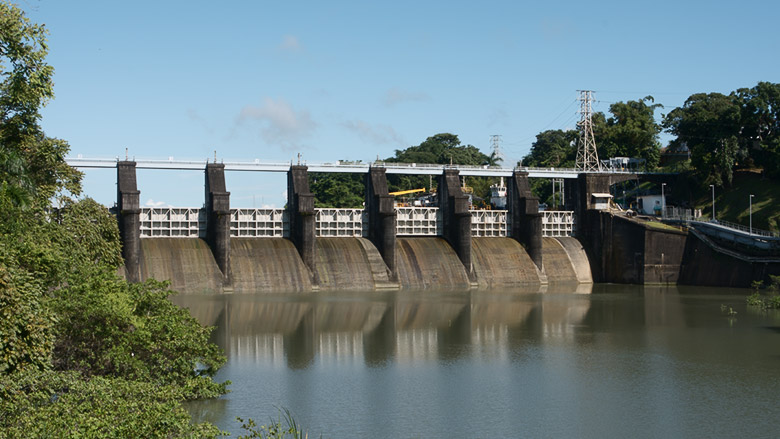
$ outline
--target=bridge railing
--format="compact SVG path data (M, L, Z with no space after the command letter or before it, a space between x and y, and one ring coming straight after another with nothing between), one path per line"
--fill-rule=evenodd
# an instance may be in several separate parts
M357 237L368 236L366 214L363 209L348 209L320 208L315 210L315 232L317 237Z
M289 237L289 219L285 209L269 209L244 208L240 209L231 209L230 232L231 237Z
M508 210L470 210L472 218L471 223L471 231L472 237L504 237L509 236L507 222Z
M397 236L441 236L442 234L439 208L433 207L396 207L396 232Z
M140 214L140 234L142 238L151 237L160 237L195 238L205 236L205 212L198 208L164 207L142 207Z
M544 211L542 218L542 236L547 237L552 237L573 236L574 228L574 211Z

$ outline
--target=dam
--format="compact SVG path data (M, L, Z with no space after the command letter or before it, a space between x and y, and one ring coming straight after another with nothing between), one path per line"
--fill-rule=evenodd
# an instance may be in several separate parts
M229 293L394 290L459 290L507 288L554 283L593 283L587 252L575 237L575 213L570 211L539 212L538 200L530 191L527 172L515 169L509 177L507 210L470 210L467 195L462 192L458 169L441 169L438 178L438 207L397 207L388 192L385 167L370 167L365 174L365 209L315 209L306 166L288 166L288 201L285 209L230 209L230 195L225 184L225 164L207 163L205 167L205 199L203 208L141 208L134 161L117 161L116 165L118 186L116 211L123 245L124 275L133 282L151 278L170 281L172 289L186 293Z

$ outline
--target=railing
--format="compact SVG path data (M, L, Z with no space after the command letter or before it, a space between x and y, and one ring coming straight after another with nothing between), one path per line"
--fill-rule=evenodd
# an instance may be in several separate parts
M547 237L553 237L572 236L574 228L574 215L573 211L544 211L542 218L542 236Z
M720 220L706 222L709 224L714 224L757 236L768 237L780 237L780 234L773 232L755 228L756 227L751 228L743 225Z
M324 208L320 209L316 209L315 224L316 222L315 232L317 237L357 237L368 236L367 230L363 230L367 227L367 221L364 220L365 214L363 209L343 209Z
M140 233L141 237L178 237L185 238L205 236L205 219L200 216L205 214L204 210L197 208L179 208L175 207L155 208L149 208L143 207L140 213Z
M231 209L230 232L230 237L289 237L289 220L285 209Z
M507 218L508 210L470 210L471 216L471 233L473 237L504 237L508 236Z
M166 237L189 238L206 237L205 209L168 207L162 208L145 208L141 208L140 219L141 237ZM230 219L230 237L290 237L288 213L283 209L232 209ZM363 209L316 209L315 232L317 237L361 237L368 236L366 214ZM439 208L421 207L396 207L396 236L442 236L441 214ZM472 222L471 228L472 236L479 237L505 237L510 235L507 219L508 210L471 210ZM574 216L572 211L544 211L542 218L542 234L546 237L572 236L574 227ZM774 236L771 232L753 229L753 235ZM730 225L735 228L741 227L747 231L743 226Z
M676 206L666 206L662 219L667 220L671 220L682 221L686 222L698 220L701 216L701 209L689 209L683 208Z
M441 236L441 222L439 219L439 209L427 207L397 207L396 210L397 215L396 220L397 224L396 231L397 236Z

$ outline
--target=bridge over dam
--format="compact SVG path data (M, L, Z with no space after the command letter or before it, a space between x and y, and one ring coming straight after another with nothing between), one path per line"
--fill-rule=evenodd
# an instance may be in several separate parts
M117 203L115 207L123 246L124 274L131 282L152 278L171 281L173 289L184 292L303 292L321 290L428 289L468 290L562 283L593 283L594 267L578 236L588 229L576 218L584 218L583 211L598 208L611 183L637 177L632 173L602 173L559 170L508 169L427 165L312 165L151 161L105 161L79 158L67 160L74 167L115 167L117 171ZM204 169L205 200L202 207L141 208L135 169L199 169ZM288 201L285 209L231 209L224 171L286 172ZM365 209L315 209L307 173L312 172L355 172L365 174ZM435 175L438 183L438 207L397 207L388 191L386 175L394 173ZM470 210L467 195L461 191L460 175L507 177L508 183L507 210ZM528 177L563 178L574 179L565 197L570 210L540 212L538 200L530 191Z

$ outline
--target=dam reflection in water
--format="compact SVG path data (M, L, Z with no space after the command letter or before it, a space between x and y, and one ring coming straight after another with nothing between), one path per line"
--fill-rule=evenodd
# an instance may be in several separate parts
M771 315L748 313L742 297L695 289L582 285L548 287L542 292L481 292L459 293L408 292L290 295L175 296L173 301L188 308L202 323L217 326L212 336L230 359L217 378L232 381L232 393L219 400L191 404L194 417L211 421L235 434L240 432L235 416L252 417L261 423L278 416L277 406L288 408L315 436L334 437L499 437L699 436L748 429L759 436L780 426L766 411L780 414L773 400L780 388L774 373L780 363L780 334L765 329L778 327ZM724 302L738 310L737 318L723 317L719 308Z

